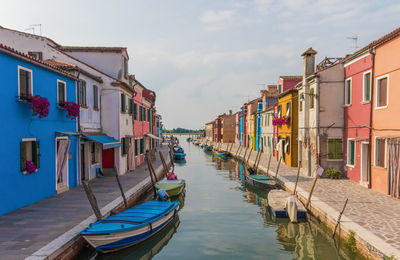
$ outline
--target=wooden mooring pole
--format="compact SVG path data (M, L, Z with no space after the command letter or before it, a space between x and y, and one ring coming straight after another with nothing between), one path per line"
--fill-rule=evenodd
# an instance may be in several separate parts
M86 194L90 204L98 221L102 220L102 216L96 199L93 193L89 183L86 179L82 183Z
M280 157L277 168L275 176L276 179L277 176L279 171L280 165L282 158L283 157Z
M260 150L258 153L258 159L256 158L255 172L257 172L261 157L262 154Z
M163 155L161 151L159 151L160 158L163 165L164 171L166 178L168 177L168 168L164 159Z
M127 209L128 207L127 199L126 198L121 184L118 173L115 167L114 168L115 174L119 188L122 196L125 208Z
M158 179L153 180L153 174L152 176L153 170L153 169L151 165L151 163L149 159L149 157L150 156L146 155L147 166L149 171L149 176L150 174L153 190L154 194L154 198L158 197L157 196L157 192L155 187L155 183L157 180Z
M249 149L245 148L245 152L243 156L243 160L245 161L246 155L248 150Z
M299 176L301 165L301 161L299 161L297 174L296 179L295 186L293 191L293 195L297 194L296 193L296 190L298 182Z
M247 159L245 163L247 168L248 164L252 151L251 147L250 150L250 151Z
M272 153L270 153L269 158L267 170L267 175L269 175L269 171L271 159L272 157Z
M344 211L346 207L348 202L348 198L347 198L343 207L343 208L338 217L337 222L335 226L334 231L332 237L333 239L335 236L337 228L340 223L341 218Z
M310 203L312 195L313 192L317 181L322 175L324 171L324 169L323 168L319 168L316 172L316 176L312 185L309 195L309 196L305 207L307 211L308 209L308 207Z

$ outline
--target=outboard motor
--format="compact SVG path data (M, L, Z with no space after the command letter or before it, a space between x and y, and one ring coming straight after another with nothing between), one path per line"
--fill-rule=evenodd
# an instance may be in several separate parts
M158 200L163 201L170 201L170 199L168 195L165 190L161 189L160 188L157 192L158 198Z

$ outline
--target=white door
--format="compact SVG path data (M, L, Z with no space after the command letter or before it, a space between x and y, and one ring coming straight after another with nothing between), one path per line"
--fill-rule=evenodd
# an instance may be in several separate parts
M369 144L364 142L362 142L361 145L361 170L360 183L365 184L369 183L368 182L368 161L368 156Z
M64 138L56 138L56 179L57 191L59 192L68 189L68 155L70 144L70 140L66 137L62 137Z

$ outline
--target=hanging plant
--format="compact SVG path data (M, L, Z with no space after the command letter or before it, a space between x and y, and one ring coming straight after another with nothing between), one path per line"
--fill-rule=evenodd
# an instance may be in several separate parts
M61 104L64 109L68 111L67 118L71 118L71 120L75 119L79 116L80 112L80 105L72 102L64 102Z
M28 96L28 99L30 103L31 108L33 111L33 116L39 115L39 118L47 117L49 112L48 106L49 108L50 104L48 100L48 99L39 95L34 95L36 96Z
M37 166L31 161L27 160L26 163L26 169L27 173L32 173L36 171L37 170Z
M272 120L272 122L274 126L278 125L278 120L279 119L275 118Z
M272 122L274 126L277 125L281 126L285 124L288 125L289 125L290 121L290 118L287 116L283 116L279 118L275 117L272 121Z

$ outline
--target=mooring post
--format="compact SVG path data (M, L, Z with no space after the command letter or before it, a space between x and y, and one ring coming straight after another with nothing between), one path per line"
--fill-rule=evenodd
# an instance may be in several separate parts
M335 235L337 228L340 223L341 218L344 211L348 202L348 198L347 198L343 207L343 208L338 217L337 222L335 226L334 231L332 237L333 239L335 236Z
M295 195L298 182L299 176L301 165L301 161L299 161L298 169L296 179L295 186L293 191L293 195Z
M272 157L272 153L270 153L269 158L267 170L267 175L269 175L269 171L271 159Z
M86 194L90 204L98 221L102 220L102 216L96 199L87 180L84 180L82 183Z
M324 171L324 169L320 167L321 168L318 168L316 172L316 176L312 185L308 199L305 207L306 209L307 211L308 209L308 207L310 203L313 191L315 187L317 181L322 175Z
M155 181L157 180L153 180L152 170L151 163L149 160L149 158L146 154L146 159L149 172L149 173L151 180L154 194L154 198L158 197L157 196L157 192L155 186Z
M247 160L246 159L245 160L246 156L248 150L249 149L245 148L245 152L243 157L243 161Z
M261 153L262 155L261 151L259 151L258 156L258 161L256 157L256 159L257 163L255 167L255 171L257 172L261 157Z
M246 163L246 166L247 168L248 164L252 151L251 147L250 150Z
M159 155L162 163L163 164L164 172L167 179L168 177L168 168L164 159L163 155L161 151L159 151Z
M126 198L121 184L118 173L115 167L114 168L115 174L119 188L122 196L125 208L127 209L128 207L127 199Z
M275 176L276 179L277 176L279 171L280 165L282 158L283 157L280 157L277 168Z

